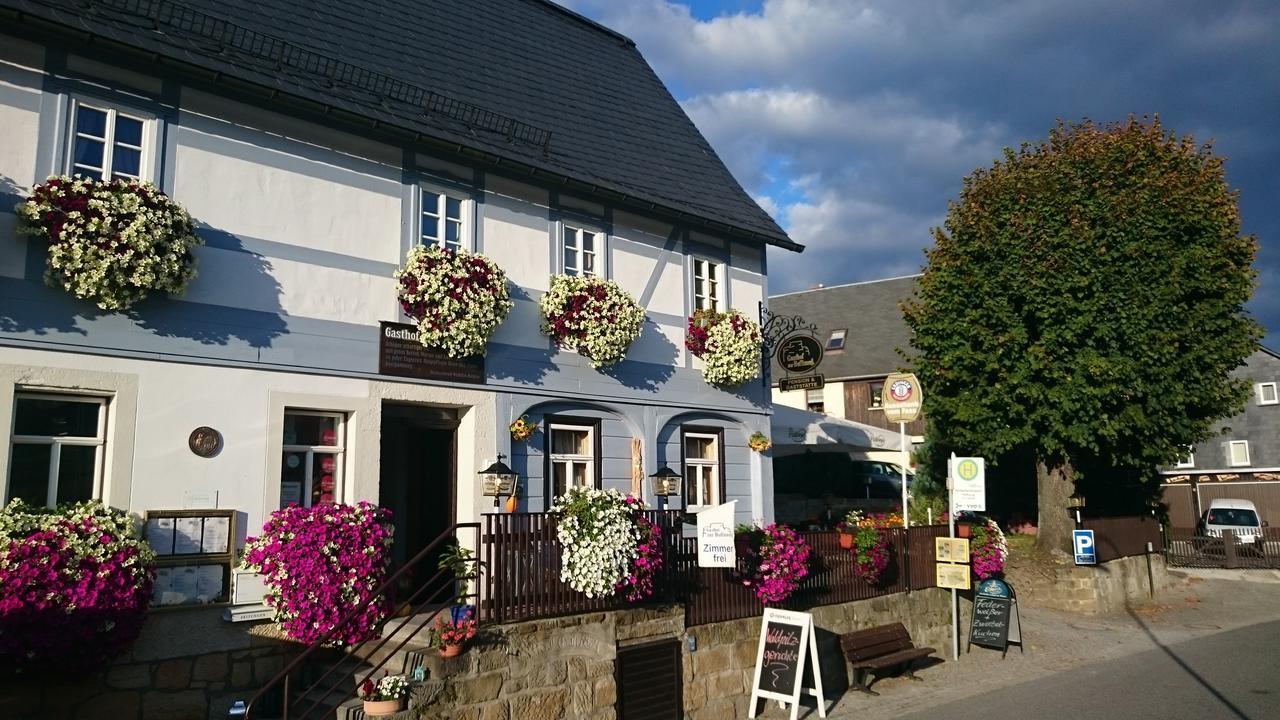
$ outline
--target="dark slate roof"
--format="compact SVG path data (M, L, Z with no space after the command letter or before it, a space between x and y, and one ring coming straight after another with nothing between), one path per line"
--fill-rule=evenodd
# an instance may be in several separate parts
M895 349L910 351L910 332L899 305L910 298L920 275L818 288L799 292L770 296L768 309L776 315L800 315L818 328L818 337L824 346L833 330L847 329L845 350L826 353L818 370L829 381L841 379L884 375L905 368L905 362ZM775 362L774 367L775 383L784 373Z
M598 193L639 208L654 208L709 223L713 228L794 250L801 250L736 181L629 39L546 0L217 0L0 0L0 7L22 12L21 19L75 32L80 43L87 34L151 53L162 62L215 73L407 130L555 180L571 179L581 191Z

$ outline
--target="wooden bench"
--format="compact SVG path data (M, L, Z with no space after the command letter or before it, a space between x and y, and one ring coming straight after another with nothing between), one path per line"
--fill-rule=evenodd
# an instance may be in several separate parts
M864 674L880 675L878 671L903 666L908 677L917 681L912 665L916 660L930 656L937 651L933 648L916 648L904 626L901 622L840 635L841 649L853 668L853 688L875 696L879 694L870 689L871 682L864 682Z

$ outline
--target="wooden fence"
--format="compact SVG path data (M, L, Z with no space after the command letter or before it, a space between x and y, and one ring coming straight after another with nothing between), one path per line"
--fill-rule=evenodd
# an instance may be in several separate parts
M489 622L507 622L621 608L629 605L622 597L592 599L572 589L560 579L560 551L552 516L542 513L484 514L481 556L487 564L482 617ZM840 548L838 534L832 531L800 532L813 550L811 571L785 606L796 610L934 587L934 537L946 535L946 526L890 529L890 563L875 586L855 577L851 550ZM729 568L698 568L696 538L681 536L681 512L646 512L646 516L663 530L664 566L655 581L654 602L683 602L686 609L686 624L690 626L762 615L763 607L752 589L744 585Z
M1163 544L1159 522L1148 516L1093 518L1082 521L1084 529L1094 529L1097 554L1097 561L1101 563L1130 556L1143 555L1149 552L1161 552Z

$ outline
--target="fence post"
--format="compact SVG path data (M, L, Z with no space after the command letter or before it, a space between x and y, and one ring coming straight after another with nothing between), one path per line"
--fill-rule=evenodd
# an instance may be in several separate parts
M1237 565L1236 543L1235 538L1235 532L1231 530L1222 530L1221 537L1223 542L1224 562L1225 569L1235 569Z
M911 554L912 534L910 528L904 528L903 545L904 550L903 561L903 573L905 577L906 592L910 594L914 585L913 576L911 570Z

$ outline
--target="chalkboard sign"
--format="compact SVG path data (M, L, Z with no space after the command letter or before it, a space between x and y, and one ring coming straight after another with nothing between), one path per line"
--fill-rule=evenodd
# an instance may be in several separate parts
M974 602L969 643L1003 650L1007 646L1011 605L1011 600L1007 598L999 598L976 595Z
M817 646L813 630L812 614L768 608L764 612L748 717L755 718L758 699L774 699L791 704L791 720L797 719L799 699L803 690L817 697L820 717L826 717L825 701L822 690L821 673L818 663Z
M1022 647L1021 631L1017 608L1016 594L1011 586L1002 580L988 579L978 584L975 594L969 639L969 646L976 645L997 649L1006 654L1010 643L1015 643Z

